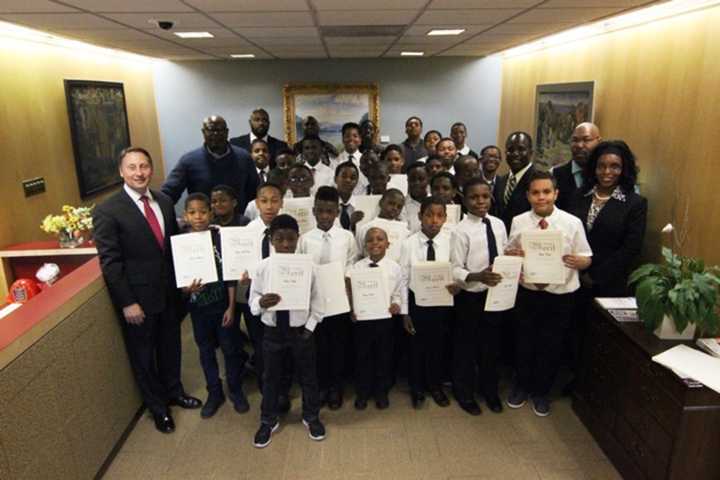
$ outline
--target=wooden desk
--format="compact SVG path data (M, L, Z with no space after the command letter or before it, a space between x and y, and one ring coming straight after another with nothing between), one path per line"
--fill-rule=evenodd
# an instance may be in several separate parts
M580 377L573 402L573 409L625 479L720 480L720 394L705 387L692 387L665 367L651 361L651 357L681 343L692 344L691 342L663 341L646 331L640 323L618 323L599 305L595 304L591 311L584 343Z

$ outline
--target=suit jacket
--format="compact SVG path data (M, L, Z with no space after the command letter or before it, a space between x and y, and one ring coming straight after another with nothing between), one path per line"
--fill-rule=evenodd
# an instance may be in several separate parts
M177 307L180 295L176 288L171 254L170 237L178 232L178 226L174 213L172 200L160 191L151 190L152 196L159 203L164 222L164 248L161 249L145 217L123 188L118 192L96 207L93 212L94 237L99 255L102 272L113 302L118 310L135 303L139 303L146 314L157 314L169 307ZM175 301L175 305L168 305L167 301Z
M623 296L627 291L627 278L641 250L645 233L647 216L647 200L634 192L624 192L625 202L614 198L609 199L596 218L591 230L587 231L586 223L593 196L577 192L573 200L573 214L580 218L585 227L588 240L593 252L592 263L588 273L593 281L593 296Z
M556 206L561 209L567 211L573 210L572 203L576 197L576 193L578 190L572 170L572 160L560 166L553 168L553 174L556 178L559 191L558 198L556 202Z
M534 165L531 165L516 186L506 205L504 199L504 194L507 183L509 177L509 173L503 176L497 178L495 192L497 196L497 216L502 219L506 226L507 231L510 232L512 221L514 217L531 209L530 203L527 199L527 191L529 180L535 171Z
M268 135L267 141L268 145L270 159L270 169L275 168L275 158L281 150L290 148L284 141L283 141ZM244 149L250 153L251 144L250 135L249 133L241 136L230 138L229 142L234 145Z

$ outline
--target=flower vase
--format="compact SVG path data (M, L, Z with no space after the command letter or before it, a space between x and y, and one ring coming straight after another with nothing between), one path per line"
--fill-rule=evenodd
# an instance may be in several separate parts
M69 232L65 230L61 230L58 234L58 239L60 248L75 248L82 244L84 240L82 236L73 234L73 232Z
M686 328L682 332L678 332L674 321L671 316L664 315L661 323L654 332L657 337L664 340L691 340L694 338L696 327L696 323L688 324Z

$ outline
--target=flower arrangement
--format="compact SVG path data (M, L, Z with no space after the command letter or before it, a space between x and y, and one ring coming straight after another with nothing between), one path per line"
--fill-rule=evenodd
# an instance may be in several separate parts
M83 243L82 233L93 229L92 220L92 210L95 206L83 207L74 207L66 204L62 208L62 214L58 215L47 215L44 219L41 225L41 229L47 233L57 234L62 247L73 247Z

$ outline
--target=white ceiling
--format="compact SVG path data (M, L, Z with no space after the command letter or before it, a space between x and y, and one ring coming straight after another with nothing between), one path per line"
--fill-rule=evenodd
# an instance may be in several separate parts
M518 45L539 37L645 5L658 2L651 0L530 0L363 0L352 2L345 0L0 0L0 20L19 24L100 45L173 60L212 59L228 59L230 54L253 53L258 58L332 58L397 57L404 50L424 51L426 56L481 56ZM357 37L358 26L395 26L397 34ZM465 28L463 35L450 37L427 37L427 32L434 28ZM180 39L173 31L211 31L214 39ZM348 36L323 35L322 27L341 29L348 26ZM175 25L172 31L164 31L152 23L152 19L173 21Z

